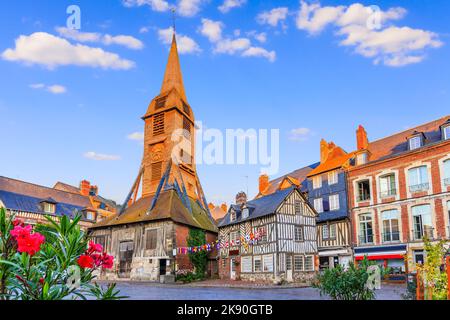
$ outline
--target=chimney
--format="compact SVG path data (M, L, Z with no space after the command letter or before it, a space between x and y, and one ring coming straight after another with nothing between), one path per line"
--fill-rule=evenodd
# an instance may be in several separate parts
M357 143L357 149L360 150L367 150L369 143L366 130L364 128L361 124L356 131Z
M98 194L98 186L91 186L90 190L90 194L93 195L97 196Z
M269 186L269 176L266 174L262 174L259 178L259 192L262 194L266 191Z
M320 143L320 161L321 163L325 163L328 157L330 151L329 149L329 145L326 140L322 139Z
M215 205L212 203L210 203L208 204L209 210L214 210L215 209Z
M228 208L226 203L224 203L221 205L221 209L225 212L228 212Z
M80 184L80 190L81 194L85 196L89 196L91 188L90 182L86 180L82 180Z
M236 205L242 206L241 207L247 203L247 196L245 192L241 192L236 195Z

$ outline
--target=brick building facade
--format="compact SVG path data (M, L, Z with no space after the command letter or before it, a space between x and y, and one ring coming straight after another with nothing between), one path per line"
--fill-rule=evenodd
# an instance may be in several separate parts
M437 120L373 142L369 141L363 127L357 128L357 150L354 165L348 169L348 195L352 218L354 250L356 261L366 256L380 263L393 268L393 278L401 279L405 273L414 271L415 264L425 259L423 238L426 237L433 241L450 238L450 118L447 116Z

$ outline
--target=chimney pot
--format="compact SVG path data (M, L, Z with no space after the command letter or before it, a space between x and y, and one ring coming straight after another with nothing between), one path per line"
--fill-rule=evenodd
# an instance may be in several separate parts
M236 204L242 207L244 205L247 203L247 196L245 192L241 192L236 195Z

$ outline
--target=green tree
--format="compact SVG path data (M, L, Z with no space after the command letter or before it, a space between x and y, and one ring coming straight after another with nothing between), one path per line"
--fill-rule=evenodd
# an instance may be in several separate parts
M443 240L433 244L428 239L424 239L424 242L426 254L425 264L417 266L417 270L424 281L425 285L425 299L434 300L447 300L447 276L445 268L440 268L445 265L445 257L447 250L448 241Z
M205 277L207 265L208 257L208 252L204 250L199 250L201 251L190 253L189 258L191 262L195 268L195 274L198 279L204 279ZM206 235L204 231L199 229L190 229L188 238L187 243L189 247L197 247L205 245L206 241Z

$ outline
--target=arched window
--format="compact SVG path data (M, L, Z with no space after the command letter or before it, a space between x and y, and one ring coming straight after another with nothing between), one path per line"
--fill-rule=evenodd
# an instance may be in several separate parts
M409 179L409 188L410 192L416 192L427 191L430 187L428 174L428 170L427 166L419 166L421 167L417 167L409 169L408 173Z
M372 218L371 214L363 214L359 216L359 243L362 244L369 244L373 243L373 229Z

